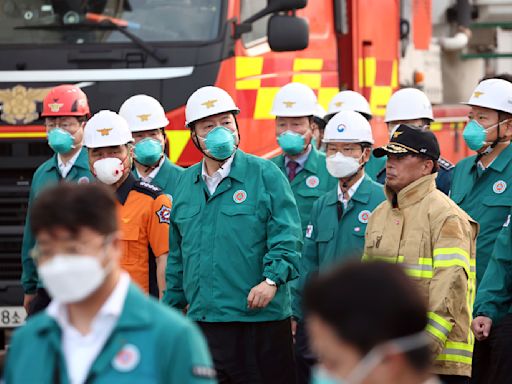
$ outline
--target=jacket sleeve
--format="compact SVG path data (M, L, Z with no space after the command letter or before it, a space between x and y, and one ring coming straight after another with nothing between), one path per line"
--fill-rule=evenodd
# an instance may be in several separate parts
M292 294L293 298L292 305L293 316L299 319L303 319L302 306L302 296L305 285L309 279L319 268L319 264L316 239L317 234L318 212L318 199L314 204L311 213L310 223L307 227L306 233L304 239L304 244L299 271L299 278L297 281L297 286L295 290L292 290Z
M165 336L160 343L159 353L165 353L166 358L160 360L160 365L163 372L162 383L204 384L212 384L217 383L214 366L204 337L194 324L188 324L180 329L179 333L170 345L164 342Z
M495 323L499 321L503 315L507 313L511 305L512 301L512 234L510 226L510 214L497 239L492 254L485 273L479 285L475 302L474 311L474 316L484 315L492 319Z
M183 309L187 304L183 289L183 264L181 248L181 236L178 228L173 220L173 214L174 210L171 210L171 217L169 225L169 251L166 269L166 289L162 301L172 307Z
M433 255L432 276L429 287L428 321L427 332L434 340L434 346L433 350L436 356L444 349L448 337L455 323L455 319L464 316L468 317L468 333L474 287L474 260L471 256L475 246L476 235L472 228L470 223L457 216L450 216L443 223L437 238L432 244Z
M269 163L263 171L263 175L268 201L269 217L267 221L267 247L268 251L263 258L263 276L272 280L279 285L284 284L299 277L298 271L300 260L300 254L302 247L302 235L301 222L295 199L290 186L283 173L273 164Z
M24 229L21 254L22 270L21 283L25 294L34 294L36 291L38 283L38 276L35 264L30 255L30 251L35 247L35 240L30 227L30 211L34 197L34 192L31 188L30 194Z

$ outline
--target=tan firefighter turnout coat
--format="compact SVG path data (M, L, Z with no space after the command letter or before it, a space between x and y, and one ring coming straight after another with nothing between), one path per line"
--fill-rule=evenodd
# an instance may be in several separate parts
M369 219L365 236L365 249L363 257L365 261L379 260L402 265L406 272L417 285L428 306L428 324L426 330L433 340L432 344L435 357L433 373L437 374L470 376L474 341L473 335L470 329L472 309L475 292L475 259L478 225L448 197L435 188L436 173L417 180L396 194L386 187L387 200L377 207Z

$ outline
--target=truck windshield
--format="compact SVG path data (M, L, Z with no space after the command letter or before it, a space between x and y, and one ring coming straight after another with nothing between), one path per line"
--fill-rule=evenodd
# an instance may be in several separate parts
M64 26L69 27L73 24L100 23L107 18L111 21L126 28L145 42L178 42L209 41L214 39L219 35L222 0L69 0L38 1L34 0L0 0L0 44L78 44L121 43L130 42L129 38L114 29L82 29L72 30L68 28L30 29L39 26Z

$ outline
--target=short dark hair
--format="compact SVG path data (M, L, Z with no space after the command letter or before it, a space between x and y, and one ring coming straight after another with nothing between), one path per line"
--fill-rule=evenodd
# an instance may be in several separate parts
M342 267L314 278L307 283L304 294L305 311L316 315L332 327L341 338L358 349L361 354L366 354L375 346L390 340L415 334L425 330L427 323L427 308L417 289L400 267L383 262L363 263L357 261L345 263ZM419 371L427 369L431 362L429 346L425 346L404 354L412 366Z
M75 184L64 182L55 186L45 189L36 199L30 210L30 223L32 232L36 235L42 231L51 231L61 227L75 234L85 227L104 235L113 234L118 228L115 193L109 188L99 183L83 184Z

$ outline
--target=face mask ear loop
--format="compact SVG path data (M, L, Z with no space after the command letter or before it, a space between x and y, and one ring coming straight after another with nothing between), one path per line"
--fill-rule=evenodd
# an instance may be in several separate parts
M198 137L194 127L193 129L193 132L195 139L196 140L192 140L196 148L205 156L214 161L223 163L223 162L227 160L227 158L222 160L217 159L211 156L204 151L201 147L198 142ZM240 136L237 123L236 122L236 117L235 119L235 123L236 123L239 141L240 143ZM235 145L235 149L233 152L233 153L238 149L238 145L239 144Z

